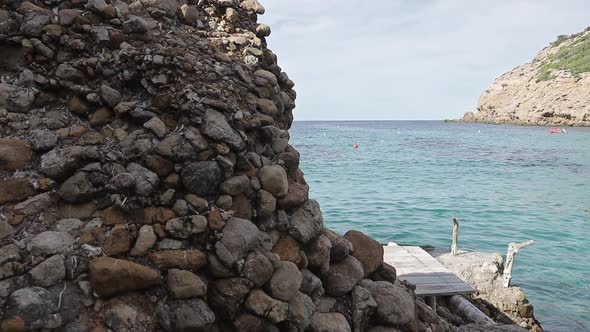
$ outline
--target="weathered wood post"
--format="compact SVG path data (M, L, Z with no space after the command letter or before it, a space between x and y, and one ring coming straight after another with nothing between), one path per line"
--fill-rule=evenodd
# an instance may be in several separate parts
M523 248L534 244L534 240L529 240L529 241L518 243L511 242L509 245L503 275L503 287L510 287L512 276L512 272L514 264L515 256L518 251Z
M458 245L459 227L459 223L456 218L453 218L453 228L452 241L451 252L453 256L456 256L458 253Z

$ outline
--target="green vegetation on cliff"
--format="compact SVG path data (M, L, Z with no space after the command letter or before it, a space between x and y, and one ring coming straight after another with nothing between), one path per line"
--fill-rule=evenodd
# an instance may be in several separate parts
M546 81L556 78L552 70L564 70L569 72L576 76L586 72L590 72L590 33L586 32L578 35L573 35L569 37L559 36L556 41L551 44L552 47L559 47L557 51L546 58L541 66L538 74L537 81Z

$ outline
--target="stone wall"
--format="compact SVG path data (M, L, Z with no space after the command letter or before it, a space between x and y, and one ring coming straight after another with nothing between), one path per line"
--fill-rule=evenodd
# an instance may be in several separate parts
M325 228L318 202L308 199L308 187L299 166L299 154L288 142L296 96L293 83L277 64L276 56L265 46L271 28L256 21L265 9L255 0L204 0L186 3L179 0L87 0L23 2L15 0L0 0L0 315L2 331L50 330L65 331L450 331L455 328L414 297L413 291L396 280L395 268L383 263L381 245L360 232L350 231L344 237Z

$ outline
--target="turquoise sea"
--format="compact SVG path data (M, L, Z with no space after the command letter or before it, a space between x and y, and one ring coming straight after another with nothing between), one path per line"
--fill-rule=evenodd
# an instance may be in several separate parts
M398 243L450 247L453 216L461 221L460 248L469 250L505 253L509 242L533 239L535 244L522 250L516 258L513 284L523 288L534 306L536 316L548 332L590 331L590 129L570 128L567 135L547 134L546 128L473 124L454 124L437 121L380 121L376 122L295 122L291 131L291 142L301 153L301 167L311 188L311 196L320 202L326 224L337 232L358 229L383 242L394 241ZM355 150L353 144L360 144Z

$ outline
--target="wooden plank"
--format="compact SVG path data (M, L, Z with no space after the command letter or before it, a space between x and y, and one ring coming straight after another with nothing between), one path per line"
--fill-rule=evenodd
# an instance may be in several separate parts
M402 246L393 246L389 245L384 247L384 261L389 264L393 265L396 269L398 278L416 285L416 294L420 296L439 296L463 294L470 294L474 292L473 288L451 272L439 262L420 247Z

